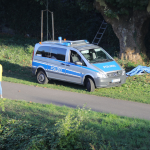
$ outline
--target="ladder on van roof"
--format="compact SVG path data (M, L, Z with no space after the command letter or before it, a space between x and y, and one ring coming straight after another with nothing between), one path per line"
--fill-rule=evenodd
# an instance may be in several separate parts
M99 44L107 27L107 22L106 24L105 20L103 20L101 25L96 34L92 42L92 44L97 45Z

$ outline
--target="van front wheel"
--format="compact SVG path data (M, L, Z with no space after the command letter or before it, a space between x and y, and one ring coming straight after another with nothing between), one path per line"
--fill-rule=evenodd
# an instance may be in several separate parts
M44 71L39 71L37 74L37 79L38 83L43 84L47 84L48 83L48 79Z
M86 81L86 87L87 91L92 92L95 90L95 86L93 80L91 78L87 78Z

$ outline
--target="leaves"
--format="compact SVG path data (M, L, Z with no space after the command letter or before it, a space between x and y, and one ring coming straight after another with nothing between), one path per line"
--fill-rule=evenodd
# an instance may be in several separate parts
M150 0L149 1L147 8L147 12L150 12Z
M145 10L146 12L146 7L148 11L149 9L149 0L143 0L145 1L141 0L105 0L106 4L108 4L107 6L107 10L105 10L105 14L109 17L114 18L116 18L117 15L129 15L129 11L130 12L134 10ZM98 1L100 4L101 7L101 0Z
M40 150L48 150L46 149L55 150L64 150L62 149L71 150L83 150L81 149L89 150L93 147L95 150L106 149L112 150L117 149L148 149L150 146L149 140L150 136L149 134L150 130L150 121L143 120L118 116L113 114L109 114L86 110L84 107L81 109L79 108L73 109L65 107L60 107L52 104L48 105L43 104L33 103L29 107L30 102L8 100L4 102L6 106L6 111L0 119L0 122L2 122L0 130L0 149L16 149L27 150L31 149Z

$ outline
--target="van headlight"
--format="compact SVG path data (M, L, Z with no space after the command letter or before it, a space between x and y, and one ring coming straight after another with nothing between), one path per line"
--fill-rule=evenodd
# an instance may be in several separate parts
M106 78L106 75L102 73L97 73L97 76L101 78Z
M122 75L126 74L125 73L125 70L122 70Z

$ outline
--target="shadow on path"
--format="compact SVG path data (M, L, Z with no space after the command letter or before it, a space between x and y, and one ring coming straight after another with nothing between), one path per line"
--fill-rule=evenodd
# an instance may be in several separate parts
M27 66L19 66L21 65L11 63L7 61L1 61L0 59L0 64L2 64L4 72L3 70L3 76L8 77L14 78L26 81L31 82L31 86L32 84L33 83L37 83L38 85L36 78L36 76L33 76L31 72L31 67ZM48 82L57 86L64 86L75 89L80 90L85 90L85 88L81 85L79 85L71 83L55 80L51 80ZM40 87L40 84L39 85Z

